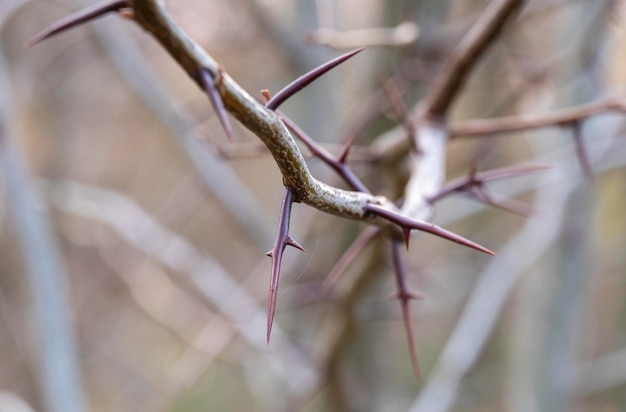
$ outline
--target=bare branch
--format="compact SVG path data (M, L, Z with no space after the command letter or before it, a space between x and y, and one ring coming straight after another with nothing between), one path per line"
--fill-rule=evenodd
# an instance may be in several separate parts
M357 47L386 46L396 47L409 45L417 41L419 34L419 30L417 26L414 22L403 22L397 26L389 28L385 27L377 27L344 31L341 32L333 29L321 28L310 34L308 40L314 43L328 46L337 49L345 49Z
M507 22L516 14L524 3L524 0L498 0L490 3L453 53L443 73L428 96L425 103L425 111L431 116L444 117L449 108L462 89L465 81L479 59L490 45L497 39L505 27Z
M458 125L453 125L449 128L451 137L480 137L531 129L538 128L568 125L602 113L611 112L615 112L626 113L626 103L624 97L614 97L569 108L552 112L544 113L520 115L489 119L472 120Z

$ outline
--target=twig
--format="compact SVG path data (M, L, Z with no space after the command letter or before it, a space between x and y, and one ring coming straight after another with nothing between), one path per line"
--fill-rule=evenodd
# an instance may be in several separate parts
M419 34L419 30L417 26L414 22L403 22L397 26L389 28L377 27L344 31L340 31L324 28L320 28L309 35L308 40L311 42L337 49L345 49L359 47L386 46L397 47L409 45L417 41Z
M11 97L11 85L5 64L4 47L0 41L0 135L0 166L3 177L6 181L8 199L23 257L32 301L38 363L38 375L43 405L48 412L81 412L85 410L85 402L79 369L77 352L71 314L68 279L57 244L53 236L45 204L34 186L15 141Z
M446 66L440 79L427 97L425 104L425 111L431 116L444 116L455 99L459 94L466 80L476 63L486 50L498 38L508 22L524 4L524 0L499 0L490 3L453 53Z
M557 111L545 113L520 115L490 119L473 120L450 127L450 135L453 137L481 137L537 128L568 125L602 113L616 111L614 112L626 113L626 103L624 97L614 97Z
M170 231L152 218L132 200L115 192L99 188L71 182L45 182L46 192L53 206L68 213L101 221L112 227L118 234L134 247L168 268L186 275L197 289L227 317L242 337L263 354L268 354L268 360L273 369L283 377L294 394L307 393L316 383L316 372L309 363L303 362L304 358L298 349L286 339L284 333L278 325L273 328L273 344L269 354L262 331L265 325L265 311L258 306L256 299L240 286L216 260L204 255L193 245L179 235ZM288 360L298 359L297 372L293 368L293 363ZM283 362L291 362L291 368L285 368ZM282 356L270 356L275 351Z

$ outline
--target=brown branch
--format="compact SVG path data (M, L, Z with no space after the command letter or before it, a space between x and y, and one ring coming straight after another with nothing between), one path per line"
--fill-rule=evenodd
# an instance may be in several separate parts
M495 42L509 21L524 4L524 0L499 0L490 3L453 53L446 66L440 80L436 82L434 87L427 97L425 104L426 113L432 116L443 117L462 89L465 82L478 60L482 57L487 48Z
M569 125L580 121L592 116L608 112L615 112L626 113L626 100L622 97L614 97L552 112L544 113L520 115L489 119L472 120L458 125L454 125L450 127L450 133L451 137L483 137L493 135L533 129L538 128Z

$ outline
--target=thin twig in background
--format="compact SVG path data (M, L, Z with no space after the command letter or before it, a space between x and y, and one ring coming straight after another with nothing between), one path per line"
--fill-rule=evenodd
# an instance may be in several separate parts
M38 377L45 409L51 412L81 412L86 410L85 399L81 382L70 304L68 278L48 218L45 204L37 192L27 171L23 158L17 148L11 98L11 86L5 61L3 45L0 41L0 125L0 159L3 175L6 180L8 199L25 264L32 302L36 341Z
M200 253L195 247L180 236L169 231L151 218L133 201L112 191L71 182L54 183L46 181L45 188L53 206L69 213L106 222L133 246L164 266L187 275L193 284L232 322L238 333L263 354L275 372L282 376L294 395L310 390L311 385L315 385L316 373L297 348L292 345L278 326L273 327L273 343L269 348L263 338L266 321L265 311L258 307L256 300L243 289L238 284L216 261ZM285 361L292 366L286 369ZM301 367L294 369L295 364Z
M259 201L241 181L229 165L212 155L204 145L196 127L196 122L180 108L179 102L163 84L148 62L142 56L141 49L132 38L117 21L109 25L94 27L97 36L109 57L130 85L160 120L165 123L189 157L208 188L215 194L217 198L245 229L245 233L262 248L270 242L273 236L271 227L267 222L269 221L255 205Z

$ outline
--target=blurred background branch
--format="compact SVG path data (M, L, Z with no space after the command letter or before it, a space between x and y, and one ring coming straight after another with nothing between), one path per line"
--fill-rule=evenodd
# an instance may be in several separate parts
M56 334L76 332L78 349L65 347L80 363L73 385L75 410L146 411L254 410L497 411L621 410L626 404L621 366L626 339L623 325L626 264L624 203L626 148L623 120L624 58L623 1L531 1L496 39L461 87L452 85L444 124L437 119L425 125L456 137L440 147L438 188L444 183L506 167L549 166L549 172L484 183L490 193L525 204L535 212L527 218L503 212L454 191L427 207L434 221L496 250L498 257L489 259L427 236L413 236L409 252L402 252L407 286L428 298L410 305L423 379L414 380L399 303L387 298L396 288L389 243L358 225L294 204L290 233L308 250L305 255L286 249L272 343L265 345L265 304L270 261L262 255L271 247L283 184L272 158L252 146L259 140L232 118L236 144L230 145L206 97L157 44L129 22L110 16L25 51L21 45L36 32L91 1L34 2L0 1L5 73L11 80L0 92L12 100L4 114L19 156L41 185L10 185L13 167L5 168L0 239L0 392L0 407L24 400L36 410L49 410L42 367L60 358L33 351L43 343L30 332L46 333L45 325L25 321L42 301L25 280L37 264L68 284L55 292L67 320L47 322ZM346 164L371 192L402 202L407 181L423 159L411 149L409 121L421 126L409 110L439 87L450 57L491 1L276 0L166 2L177 21L253 97L262 89L276 91L302 73L337 55L331 48L309 43L312 33L332 33L331 39L375 43L381 28L419 27L419 35L371 48L290 99L280 110L338 159L347 142L355 141ZM29 210L14 205L29 187L51 205L47 252L61 251L58 265L46 265L24 240L20 219L33 227L38 218L19 218ZM319 157L305 159L314 177L340 188L348 188ZM323 281L339 260L343 268L331 289ZM358 254L340 259L356 239L369 239ZM576 156L580 152L588 168L582 171ZM424 197L411 189L408 196Z

